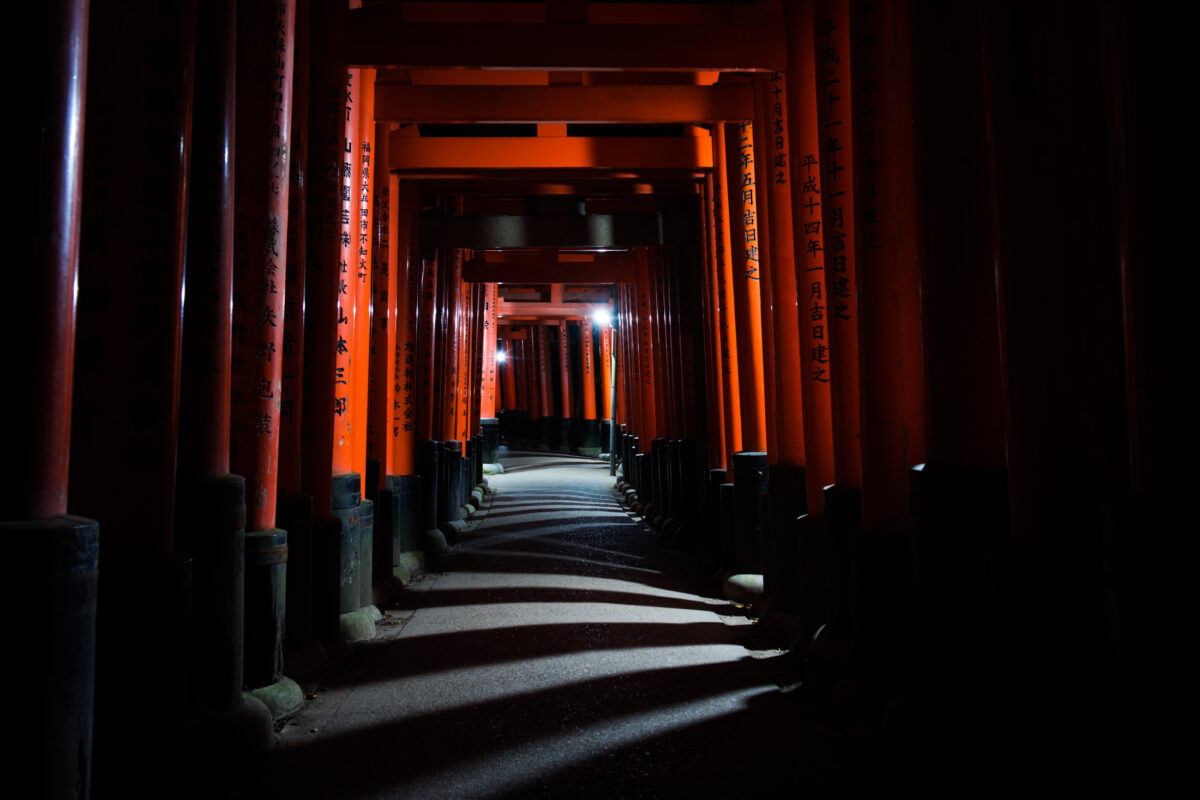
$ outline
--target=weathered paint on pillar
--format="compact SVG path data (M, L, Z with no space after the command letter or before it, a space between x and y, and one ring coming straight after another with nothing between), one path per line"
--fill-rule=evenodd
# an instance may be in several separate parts
M820 129L817 117L818 91L814 43L812 6L788 7L787 31L791 61L786 88L791 116L784 116L791 143L790 176L792 227L796 265L795 273L801 367L803 378L801 389L808 514L815 518L822 518L824 501L823 488L835 481L834 465L829 344L826 336L829 308L827 297L825 238L822 229L822 175L820 159Z
M784 73L776 72L758 79L764 95L766 114L764 136L766 141L765 170L769 197L768 212L770 224L772 320L776 400L777 462L802 466L805 462L805 434L802 404L805 377L801 354L808 341L798 335L802 331L798 305L803 301L798 284L798 266L795 254L792 198L793 184L787 84Z
M390 312L388 350L380 356L391 368L386 408L391 439L386 475L416 475L416 444L418 433L418 402L417 315L420 296L419 202L416 185L393 174L389 176L389 300Z
M730 177L729 206L732 244L731 260L735 314L737 318L740 378L742 437L742 450L763 451L766 446L766 422L761 303L761 254L757 236L758 190L756 183L752 123L746 123L726 126L727 173Z
M826 269L824 325L813 327L813 346L826 345L830 364L835 482L848 488L861 486L859 355L854 172L850 61L851 42L848 0L825 0L817 5L814 21L814 60L818 90L819 162L822 169L821 221Z

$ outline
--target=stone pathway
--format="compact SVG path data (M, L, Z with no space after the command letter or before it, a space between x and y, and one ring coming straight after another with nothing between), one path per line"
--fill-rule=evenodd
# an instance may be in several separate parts
M780 688L794 677L749 619L727 601L703 595L700 579L685 557L658 544L656 534L617 505L606 463L569 456L514 453L503 459L506 473L488 478L494 492L460 537L452 555L439 559L387 614L376 641L360 646L280 733L280 748L244 778L235 796L359 798L640 797L701 797L757 790L785 790L789 796L848 797L873 795L871 770L838 740L799 720L794 699Z

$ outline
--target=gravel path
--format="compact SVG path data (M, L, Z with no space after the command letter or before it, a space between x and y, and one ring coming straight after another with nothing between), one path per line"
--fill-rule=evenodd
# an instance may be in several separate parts
M430 565L429 575L405 591L400 608L388 610L377 640L360 646L281 732L281 746L241 786L241 796L370 798L543 797L707 797L719 793L774 789L817 796L858 796L846 785L861 780L862 761L847 758L836 741L798 720L794 703L780 687L791 679L776 650L766 647L754 624L726 601L701 594L703 583L685 557L658 544L655 534L617 505L606 463L567 456L513 453L503 460L507 472L488 478L494 492L460 537L452 554Z

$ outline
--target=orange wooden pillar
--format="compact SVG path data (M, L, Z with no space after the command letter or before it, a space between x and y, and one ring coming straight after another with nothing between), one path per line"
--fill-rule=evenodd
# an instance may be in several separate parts
M393 186L386 162L388 133L386 123L376 123L372 154L364 154L363 168L372 170L372 202L370 235L371 263L371 308L368 419L367 432L368 486L373 483L378 490L384 489L392 462L391 452L394 440L391 430L392 414L396 391L392 380L397 341L397 315L391 303L399 290L396 282L403 281L407 259L399 254L391 256L391 222ZM378 525L381 510L376 508Z
M497 316L498 286L495 282L485 285L482 339L482 379L479 417L481 430L484 438L482 458L484 463L496 463L498 459L500 424L497 412L504 406L498 397L501 384L498 373L504 373L503 403L511 406L508 377L511 373L511 365L508 361L509 355L505 352L506 363L501 363L497 356L499 351Z
M798 273L806 276L803 265L797 263L793 225L792 191L794 178L791 166L792 149L786 76L778 72L756 78L756 87L762 99L764 113L761 122L764 143L760 161L760 185L769 199L767 210L771 256L769 268L772 319L768 330L772 343L774 448L770 476L771 507L766 534L767 563L764 590L785 608L799 612L804 609L801 551L801 532L796 520L807 511L805 433L803 406L805 375L802 354L809 340L800 333L808 330L800 321L800 304L808 299L800 296Z
M6 306L0 328L14 353L21 352L20 387L7 393L6 418L13 421L0 434L0 526L9 570L0 597L10 611L7 635L20 651L21 689L13 694L13 713L26 724L7 749L15 766L8 777L9 791L18 796L71 796L88 785L91 766L99 532L97 522L67 513L76 322L76 289L80 238L82 173L88 75L88 3L74 1L30 6L29 25L19 32L33 43L26 61L31 105L22 112L23 122L13 127L19 138L12 144L15 185L30 187L31 195L23 209L22 235L14 239L9 265L0 281Z
M596 349L594 335L594 319L584 318L580 323L580 349L582 417L580 435L580 448L582 453L595 455L608 450L608 439L602 435L605 427L598 414L596 378L602 375L601 392L604 398L599 408L605 409L604 419L611 420L610 378L611 368L608 363L609 348L602 345L600 369L597 369ZM601 341L606 342L608 329L606 325L600 332Z
M245 484L243 476L230 474L229 442L231 389L231 308L233 282L235 129L236 15L232 1L201 6L197 21L195 108L192 124L192 173L188 204L188 237L181 348L178 480L175 516L175 542L192 557L192 613L189 642L192 683L189 700L201 715L231 714L242 705Z
M854 127L850 57L852 45L849 6L847 0L823 0L815 8L814 59L818 86L817 109L820 143L819 160L822 169L821 210L826 270L826 322L819 342L828 344L832 409L835 483L825 489L825 521L828 532L827 547L829 612L830 629L848 637L851 626L851 531L861 526L861 477L857 254L855 199Z
M756 182L752 123L725 126L726 172L729 176L729 214L732 249L730 254L735 314L737 319L742 449L748 451L764 451L766 444L765 386L762 333L761 290L761 263L763 256L757 239L758 189Z
M419 330L417 347L419 363L419 374L417 412L417 435L420 442L434 439L434 428L435 372L436 364L435 335L438 329L437 318L438 262L436 250L423 255L421 263L421 292L419 312Z
M636 288L636 306L637 344L639 364L638 391L640 398L640 417L638 434L642 452L648 453L651 441L659 435L659 420L657 412L658 388L655 381L657 361L654 346L654 324L651 292L652 284L647 255L644 250L639 250L639 264Z
M543 449L550 448L555 440L556 426L553 379L550 346L549 325L543 321L534 325L536 349L536 385L539 407L538 445Z
M417 389L417 470L420 482L419 526L424 535L437 529L438 490L440 466L439 455L439 443L434 439L435 431L438 356L436 336L439 329L439 258L441 250L422 250L417 345L418 376Z
M340 320L344 315L344 275L341 271L341 200L347 114L343 102L330 103L331 96L342 100L346 87L343 47L344 7L330 0L312 0L310 25L309 96L312 100L308 131L308 178L306 185L306 251L304 300L303 375L304 402L301 411L301 490L313 504L313 529L311 554L312 620L317 640L329 645L339 640L341 520L333 516L334 494L342 504L344 492L335 490L333 479L334 439L344 414L345 383L344 364L339 360Z
M729 177L729 205L732 243L734 313L737 321L741 395L742 449L732 457L735 489L735 529L732 552L726 556L726 566L745 572L761 573L764 565L762 531L762 496L767 490L767 425L765 401L766 388L762 322L761 279L766 253L758 239L759 189L757 182L753 123L745 123L725 126L725 170Z
M313 645L312 608L312 562L313 498L302 492L302 474L305 396L304 347L306 316L305 290L311 276L308 264L307 216L310 85L311 8L308 0L296 2L295 21L288 215L282 349L278 356L282 360L279 423L279 463L276 526L288 532L288 568L285 646L291 650Z
M858 191L855 225L858 249L855 280L858 286L861 394L861 431L862 485L862 527L854 543L855 658L880 674L898 674L907 659L908 620L902 611L911 592L910 521L908 503L909 470L924 459L924 383L921 334L921 309L916 235L911 88L909 14L907 2L877 8L857 7L851 21L854 34L850 55L855 102L854 163Z
M714 186L712 172L706 175L702 193L702 214L704 222L706 256L705 291L705 322L706 386L709 392L708 408L709 468L714 469L725 469L727 456L723 384L725 364L722 351L723 347L722 339L723 325L720 314L722 277L717 256L717 234L714 212Z
M362 109L364 98L362 69L345 70L343 92L345 120L345 132L340 150L339 184L341 191L338 233L340 238L335 383L335 427L333 441L333 514L342 522L339 546L339 615L351 614L364 606L364 579L369 586L369 572L363 569L363 519L360 515L365 467L368 384L369 313L370 285L367 259L359 256L360 245L361 181L360 152L363 139Z
M815 51L813 7L788 8L787 35L790 54L786 96L785 123L790 143L790 183L798 326L800 334L800 357L803 380L800 396L802 400L807 513L811 521L822 520L824 507L824 487L835 481L830 383L829 342L826 333L829 323L829 305L827 296L825 236L822 229L823 181L820 158L821 129L817 116L819 85Z
M238 232L234 252L233 379L230 439L232 469L246 477L246 579L245 682L252 687L266 686L282 678L281 648L286 598L286 531L275 527L278 489L279 415L282 397L282 364L289 188L294 5L264 9L243 8L239 11L237 141L240 165L236 172L235 218Z
M942 708L991 701L996 685L991 553L1007 519L1004 392L1002 388L994 256L987 204L962 200L992 195L988 171L986 116L980 15L981 5L965 4L935 8L918 3L912 7L912 39L914 158L922 165L915 182L920 275L925 404L923 424L925 461L910 470L912 527L913 618L921 621L911 634L913 675ZM936 39L945 42L936 55L929 49Z
M418 550L420 490L417 457L417 427L418 385L417 330L421 269L419 239L419 201L416 185L386 172L386 167L377 167L377 177L386 176L388 191L386 230L386 261L387 293L382 315L387 324L374 326L384 345L372 355L384 364L384 400L377 424L382 426L387 441L384 484L376 511L377 527L390 545L389 572L403 581L407 562L403 554ZM386 138L376 135L377 148ZM383 220L379 220L380 234L384 233ZM376 158L383 160L377 149Z
M570 327L566 319L557 322L557 333L561 421L561 428L558 435L558 449L568 451L572 449L573 440L576 434L576 421L574 417L574 394L572 390L572 373L570 339Z
M787 38L789 49L789 67L786 79L785 127L790 151L788 156L796 295L802 381L800 393L804 447L806 514L798 519L797 554L800 583L799 597L791 596L810 634L826 621L824 487L835 483L829 340L827 336L830 311L826 275L827 255L821 210L826 199L821 192L824 181L820 158L821 128L817 117L818 89L826 87L818 80L814 33L814 12L811 5L787 7Z
M718 291L718 317L721 327L722 386L725 427L725 464L732 467L732 453L742 450L742 423L739 360L739 333L735 312L734 287L735 275L733 257L742 258L742 248L733 249L731 239L729 172L727 168L726 143L726 130L724 125L718 125L714 130L713 144L714 152L714 167L712 175L714 183L714 223L717 266L719 270ZM741 279L742 274L740 267L736 274Z
M117 3L93 2L90 10L89 35L86 47L72 56L72 78L55 69L58 102L67 102L68 85L87 76L87 129L84 143L78 269L71 291L78 301L70 432L70 509L100 522L99 559L104 577L79 613L96 608L95 768L91 782L97 794L115 793L134 771L149 783L172 783L177 744L158 733L173 724L173 714L161 705L141 709L135 731L128 724L130 696L166 696L179 690L178 677L185 673L189 571L187 562L174 554L181 308L193 103L196 4ZM58 137L85 133L80 124L54 125L47 135L65 146L62 151L46 151L52 141L35 141L20 157L64 159L58 169L69 170L73 144ZM51 449L68 433L60 416L44 445L51 460L39 455L19 468L41 468L44 481L66 469L65 449ZM41 197L41 185L29 184L33 205L55 198L58 215L74 215L74 186L52 182L49 196ZM40 482L35 512L66 502L63 481ZM39 546L63 543L86 576L94 551L51 533ZM74 260L69 232L58 228L45 243L48 253ZM18 298L43 281L32 262L9 269L23 276ZM40 319L9 346L43 347L30 338L52 322ZM30 367L54 370L52 386L67 378L60 361ZM15 606L17 616L29 613L30 598L47 596L41 586ZM70 357L68 332L58 329L48 342L65 343ZM64 31L65 40L82 49L80 35ZM37 398L28 397L22 406L22 421ZM56 39L41 44L64 56ZM130 671L130 663L146 664L148 669ZM46 712L41 706L30 719L39 720ZM46 11L53 19L57 3Z
M1123 612L1114 609L1123 579L1104 579L1132 565L1124 553L1132 544L1121 529L1129 483L1128 392L1124 366L1126 321L1121 314L1129 264L1121 264L1112 198L1121 198L1112 182L1109 120L1144 122L1157 132L1142 150L1150 153L1161 129L1153 113L1133 114L1112 105L1116 70L1111 62L1111 8L1059 9L1043 18L1031 2L982 6L987 149L992 187L991 208L1005 419L1009 537L994 549L1000 647L1009 658L998 674L1007 762L1020 764L1012 781L1017 792L1038 785L1097 794L1112 791L1111 774L1094 766L1117 754L1108 704L1096 700L1110 690L1109 659L1116 659L1113 636ZM1147 196L1145 215L1166 223L1172 202L1163 210ZM1152 68L1143 62L1133 72L1159 87Z

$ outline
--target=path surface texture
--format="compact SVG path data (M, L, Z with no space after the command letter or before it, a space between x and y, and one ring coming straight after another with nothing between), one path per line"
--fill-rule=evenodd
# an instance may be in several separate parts
M430 563L428 575L405 590L399 607L388 611L376 641L359 645L280 733L280 745L240 786L243 796L358 798L556 797L686 797L743 796L758 789L789 797L896 796L859 754L851 756L843 741L799 719L793 694L785 691L794 674L744 611L712 595L687 557L660 544L657 535L617 504L607 463L569 456L511 453L503 461L505 473L488 477L492 493L447 556Z

